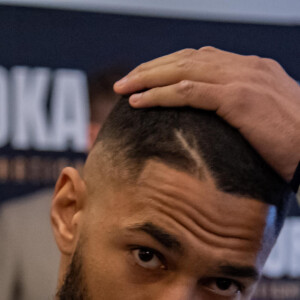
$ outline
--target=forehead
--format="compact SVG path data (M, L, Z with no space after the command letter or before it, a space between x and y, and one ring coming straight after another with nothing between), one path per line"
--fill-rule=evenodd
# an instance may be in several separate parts
M238 264L245 264L254 265L260 269L260 260L266 259L261 257L262 252L262 246L266 233L266 228L269 211L269 206L254 199L223 193L216 188L212 178L208 177L204 180L200 180L180 171L176 170L158 162L150 161L143 170L134 188L128 189L122 189L112 197L108 203L110 210L115 212L109 219L109 223L114 223L121 230L131 227L137 224L148 222L154 223L175 236L184 246L188 254L208 263L211 258L226 261L229 257Z

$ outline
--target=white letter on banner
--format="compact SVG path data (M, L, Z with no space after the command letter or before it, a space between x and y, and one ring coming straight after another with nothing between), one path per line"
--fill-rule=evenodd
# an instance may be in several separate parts
M1 147L5 146L8 142L8 124L9 120L8 115L9 111L8 110L8 81L7 70L1 66L0 67L0 147Z
M12 142L12 146L17 149L27 149L31 147L38 150L44 150L49 147L48 140L46 104L49 86L50 73L49 69L43 68L37 68L31 69L27 67L15 67L11 69L12 83L12 89L14 104L13 108L15 113Z
M86 75L82 72L77 70L59 70L55 72L54 78L52 103L51 101L52 130L54 147L58 150L62 151L68 149L68 145L70 145L72 150L79 152L87 151L87 128L89 120L89 106Z

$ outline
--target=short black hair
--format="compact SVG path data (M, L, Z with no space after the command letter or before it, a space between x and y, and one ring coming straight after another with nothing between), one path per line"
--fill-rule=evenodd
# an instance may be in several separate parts
M223 192L257 199L277 207L278 215L278 232L282 225L289 201L293 194L289 186L260 156L237 130L226 123L214 112L186 107L168 108L158 107L142 109L135 109L129 106L128 97L123 97L116 105L99 134L96 143L101 141L112 154L113 159L120 157L127 160L127 167L134 166L136 170L141 170L146 162L151 159L159 160L173 167L192 174L200 174L195 160L178 139L178 134L183 137L187 145L196 150L204 162L205 167L215 180L217 188Z

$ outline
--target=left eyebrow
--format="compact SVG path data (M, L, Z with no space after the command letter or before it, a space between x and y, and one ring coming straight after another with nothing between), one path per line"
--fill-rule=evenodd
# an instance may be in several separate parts
M183 249L182 245L175 236L169 233L159 226L154 224L151 222L144 222L146 223L138 224L129 227L128 229L132 231L137 231L144 232L151 236L153 238L163 246L169 250L173 250L173 251L178 253L181 254L183 253Z
M232 277L248 278L254 281L257 281L259 278L259 274L257 270L254 267L250 266L240 266L228 265L224 265L219 267L219 271L222 275Z

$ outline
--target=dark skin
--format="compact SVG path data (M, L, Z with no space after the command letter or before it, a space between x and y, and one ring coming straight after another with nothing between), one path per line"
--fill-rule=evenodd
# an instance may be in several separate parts
M105 177L96 167L97 154L94 148L88 159L83 175L71 168L64 169L57 184L51 212L53 226L57 243L62 254L59 281L59 289L62 285L67 271L76 250L80 249L81 277L89 299L146 299L179 299L218 299L222 300L250 299L265 261L275 240L273 233L274 223L273 214L275 208L254 199L225 194L217 189L212 178L208 175L205 180L200 180L186 173L176 170L156 161L148 161L135 185Z
M153 60L140 65L132 71L122 80L116 83L114 88L117 93L124 94L134 93L130 98L130 104L136 108L156 106L190 106L203 109L213 110L233 127L237 128L240 132L266 161L276 171L287 181L291 180L300 160L300 88L296 81L291 78L277 62L271 59L254 56L244 56L224 51L211 47L203 47L198 50L192 49L186 49ZM145 88L150 90L143 93L137 93Z
M202 180L154 161L149 161L135 184L129 184L126 180L107 175L113 170L108 166L102 165L102 173L96 168L99 157L94 149L90 155L83 175L70 168L64 169L57 183L51 214L56 240L62 255L58 288L63 285L64 279L75 253L79 253L80 273L78 285L89 299L221 299L250 299L265 261L275 241L274 230L274 208L257 200L223 193L216 188L213 178L209 176ZM187 49L142 65L130 73L124 81L114 86L117 93L132 93L146 88L150 90L137 96L131 96L130 103L135 107L190 105L215 111L245 136L252 145L283 178L290 180L299 161L300 146L299 133L299 106L300 90L296 82L291 79L277 63L271 60L237 55L209 47L198 50ZM273 135L275 127L277 134Z

